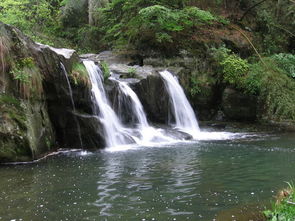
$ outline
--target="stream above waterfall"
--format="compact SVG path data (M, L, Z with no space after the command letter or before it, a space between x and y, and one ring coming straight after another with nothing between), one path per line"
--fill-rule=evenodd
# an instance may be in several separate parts
M179 143L168 145L144 147L140 146L123 151L112 151L106 150L94 152L76 151L63 152L59 154L34 163L21 165L6 165L0 167L2 178L0 182L1 193L0 198L0 220L150 220L218 220L223 221L236 220L250 220L245 218L269 205L270 201L278 190L286 186L285 181L295 180L295 174L290 172L294 168L295 156L295 139L293 134L241 133L230 133L235 136L228 139L220 137L215 140L205 139L201 141ZM228 132L215 132L225 136Z

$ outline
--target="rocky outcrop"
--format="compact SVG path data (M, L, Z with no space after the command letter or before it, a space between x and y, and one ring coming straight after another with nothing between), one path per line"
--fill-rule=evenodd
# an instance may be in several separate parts
M223 93L222 102L222 109L226 119L241 121L252 121L256 120L257 112L257 97L252 95L248 95L231 88L226 88Z
M138 96L147 114L148 119L149 119L154 122L163 123L167 123L169 119L170 114L169 103L169 97L164 84L159 74L153 74L155 75L150 75L143 79L137 83L133 84L132 86L134 90Z
M219 74L209 51L205 50L203 54L193 55L189 55L188 52L183 52L179 56L170 58L158 57L145 57L142 61L142 66L138 65L138 58L133 60L136 56L129 53L125 54L112 52L104 52L98 55L84 55L97 62L105 62L109 64L109 70L113 73L113 77L130 82L130 84L138 96L142 103L149 119L154 122L161 123L168 123L170 114L169 111L169 98L162 80L157 72L167 69L176 75L184 89L187 96L194 109L199 120L236 121L255 121L257 117L257 97L248 95L233 89L227 88L220 78ZM116 87L109 87L109 94L115 108L119 105L116 100ZM125 120L128 121L132 117L127 114Z
M139 57L132 53L123 54L121 53L117 54L114 52L107 51L97 55L91 54L82 55L81 58L93 60L98 63L107 63L109 69L112 74L112 77L122 81L128 81L131 87L135 92L139 98L143 106L147 116L147 118L153 122L160 123L167 123L169 119L169 97L165 88L165 86L158 72L164 70L164 67L155 67L151 65L137 65L143 61L140 61ZM113 81L106 81L106 90L112 103L114 109L118 112L119 108L117 108L121 105L120 109L125 109L119 102L118 97L118 90ZM132 117L126 112L122 118L123 122L128 122ZM176 71L179 68L175 68L171 68Z
M25 36L18 30L10 26L0 23L0 56L1 60L0 91L0 162L25 161L36 159L49 152L59 147L64 148L96 148L103 147L103 134L98 121L93 115L90 88L87 72L83 74L75 69L81 62L75 51L66 49L57 49L47 46L35 43Z
M54 148L55 138L54 130L51 124L47 110L46 96L42 82L43 77L41 68L38 65L35 54L37 45L16 29L12 27L0 23L0 50L1 64L0 107L0 162L17 161L25 161L35 159L50 151Z

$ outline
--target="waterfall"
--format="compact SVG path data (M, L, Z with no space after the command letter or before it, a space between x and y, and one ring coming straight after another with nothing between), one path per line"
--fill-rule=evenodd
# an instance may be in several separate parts
M130 137L127 130L123 126L114 111L111 107L107 98L105 90L104 90L102 73L98 66L92 61L83 61L84 64L88 72L92 86L92 96L94 107L95 113L98 117L103 126L106 144L109 148L110 147L118 146L130 143Z
M67 84L70 96L71 103L74 114L76 112L75 104L74 103L72 90L68 76L68 74L64 65L62 64L64 63L60 63L60 65L66 79ZM81 130L80 125L78 121L76 116L74 115L74 120L77 126L78 136L78 137L80 144L80 148L84 147L83 146L81 135Z
M172 106L172 112L175 118L175 127L185 132L190 134L195 138L197 138L198 134L200 131L196 117L194 112L192 108L185 95L185 94L176 77L173 76L169 71L165 70L165 71L160 72L160 74L165 84L165 86L167 90L170 97L170 102Z
M130 110L130 111L137 121L137 127L133 129L133 134L137 135L137 136L133 138L135 139L136 143L143 145L149 145L153 143L162 142L170 142L175 141L175 139L166 135L164 130L155 128L149 125L147 118L142 105L137 95L136 94L130 87L126 82L121 82L112 78L112 80L117 82L119 86L118 90L119 89L121 92L121 94L131 99L128 99L128 105ZM122 99L124 98L118 98L120 99L118 100ZM123 99L126 101L127 99Z
M143 109L143 107L137 95L136 94L129 86L126 82L122 82L116 81L118 82L120 91L126 96L130 98L130 104L133 115L134 115L138 122L138 127L142 128L149 127L149 125L147 121L146 115Z
M92 100L94 107L95 114L98 116L103 128L106 145L112 149L117 147L123 149L126 144L136 143L142 146L147 146L162 143L167 143L178 141L182 139L186 139L184 135L171 130L165 130L149 125L147 118L142 105L137 95L126 82L122 82L112 77L109 79L116 82L119 92L117 97L119 105L119 113L123 111L128 111L137 125L130 125L130 122L127 123L128 127L123 124L120 119L112 108L106 94L103 83L103 76L102 72L94 62L87 60L83 62L88 72L92 86ZM187 132L186 128L178 127L188 133L192 133L191 130ZM125 105L120 105L122 103Z

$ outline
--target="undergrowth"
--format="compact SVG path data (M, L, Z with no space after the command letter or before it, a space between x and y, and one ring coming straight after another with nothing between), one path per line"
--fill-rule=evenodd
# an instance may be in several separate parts
M41 98L43 92L42 81L42 76L38 67L35 62L35 60L31 57L24 57L26 58L21 58L11 64L11 68L10 73L13 77L14 80L16 81L17 89L21 97L25 99L34 98Z
M104 62L106 61L101 61L103 62L100 62L100 65L102 69L104 80L108 79L109 78L111 73L110 72L109 66L108 63Z
M91 85L90 84L88 76L88 73L84 65L80 63L74 63L73 66L72 70L71 75L70 75L73 80L75 84L76 85L81 84L87 86Z
M220 78L227 84L245 93L258 96L262 108L261 113L263 119L281 121L289 120L294 121L295 119L295 80L293 76L295 67L295 56L290 54L277 54L270 57L265 57L259 61L255 60L251 64L248 60L240 58L239 55L233 53L227 48L222 47L218 49L213 49L213 56L217 63L218 70L221 75Z
M278 193L277 200L277 201L273 206L272 210L270 210L264 211L264 215L265 215L268 221L294 221L295 217L295 188L293 183L287 183L288 187Z

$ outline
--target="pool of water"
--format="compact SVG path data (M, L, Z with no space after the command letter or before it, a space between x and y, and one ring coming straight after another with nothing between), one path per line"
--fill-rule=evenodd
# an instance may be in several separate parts
M287 185L284 181L290 181L295 180L295 134L261 134L238 135L230 139L219 139L211 140L205 138L199 141L157 146L128 148L123 151L112 150L99 151L90 153L85 151L64 152L30 164L0 166L0 220L91 220L162 220L217 220L222 221L255 219L253 214L267 206L277 191Z

